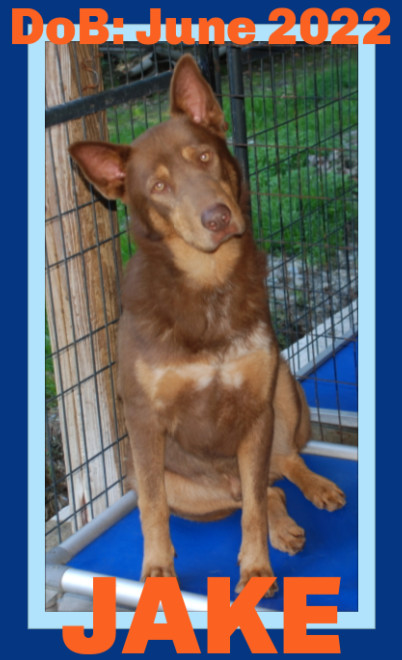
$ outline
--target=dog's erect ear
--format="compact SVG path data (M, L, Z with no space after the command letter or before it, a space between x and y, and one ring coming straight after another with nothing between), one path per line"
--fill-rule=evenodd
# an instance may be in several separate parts
M116 145L104 142L77 142L70 146L69 152L72 157L77 163L85 176L99 191L106 198L111 199L124 198L125 190L126 166L131 150L130 146Z
M192 121L206 126L220 135L224 137L227 127L222 110L210 86L203 77L195 61L191 55L186 54L179 59L174 71L170 89L170 110L172 116L179 116L183 114L189 116Z

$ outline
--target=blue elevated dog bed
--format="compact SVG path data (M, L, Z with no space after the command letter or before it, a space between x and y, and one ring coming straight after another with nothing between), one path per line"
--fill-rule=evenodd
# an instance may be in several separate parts
M339 611L356 611L358 607L357 596L357 460L307 454L304 458L311 469L335 481L345 492L348 504L342 509L333 513L317 510L289 481L283 480L278 483L286 492L289 513L306 532L306 545L302 552L292 557L271 548L271 561L278 578L280 590L274 598L261 600L261 606L272 610L283 611L283 577L309 576L326 577L332 576L341 577L339 596L315 596L310 598L318 605L336 604ZM175 565L181 590L196 594L207 594L207 577L223 576L231 578L232 598L236 597L234 589L239 577L237 558L241 540L240 511L222 520L206 523L189 521L171 516L171 535L177 554ZM137 581L140 577L143 544L138 509L134 509L74 556L66 565L75 569Z
M329 355L322 363L318 363L314 370L303 376L300 380L310 407L338 411L357 412L358 397L357 391L358 341L357 336L349 340L338 349Z

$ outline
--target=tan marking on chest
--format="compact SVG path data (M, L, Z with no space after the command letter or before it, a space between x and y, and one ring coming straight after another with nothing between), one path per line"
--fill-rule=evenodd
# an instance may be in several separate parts
M269 384L269 374L272 361L270 350L270 340L264 328L258 327L248 338L233 343L231 347L223 354L210 354L199 360L185 363L167 364L156 367L151 366L144 360L138 359L135 364L135 376L149 398L158 408L162 408L173 403L182 392L189 388L196 392L200 392L209 387L212 383L225 389L239 389L245 386L258 399L262 399L267 396Z
M135 365L136 376L141 385L150 399L154 402L156 406L163 406L168 405L174 402L182 391L190 386L198 390L205 389L212 381L216 374L215 367L206 363L194 362L183 364L171 365L167 365L159 367L150 367L144 360L138 359Z

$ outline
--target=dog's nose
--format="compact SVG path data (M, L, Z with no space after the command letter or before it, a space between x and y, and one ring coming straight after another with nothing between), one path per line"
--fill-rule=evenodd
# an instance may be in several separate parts
M207 229L213 232L217 232L222 230L229 225L231 218L231 213L229 208L225 204L219 203L210 207L203 212L201 216L201 221L203 226Z

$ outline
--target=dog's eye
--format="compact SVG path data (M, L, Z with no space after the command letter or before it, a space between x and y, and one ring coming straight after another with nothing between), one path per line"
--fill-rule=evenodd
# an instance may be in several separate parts
M211 155L209 151L206 151L201 153L200 158L201 162L205 163L210 161L211 157Z
M166 188L166 184L162 181L158 181L153 185L152 192L156 192L158 193L163 192Z

